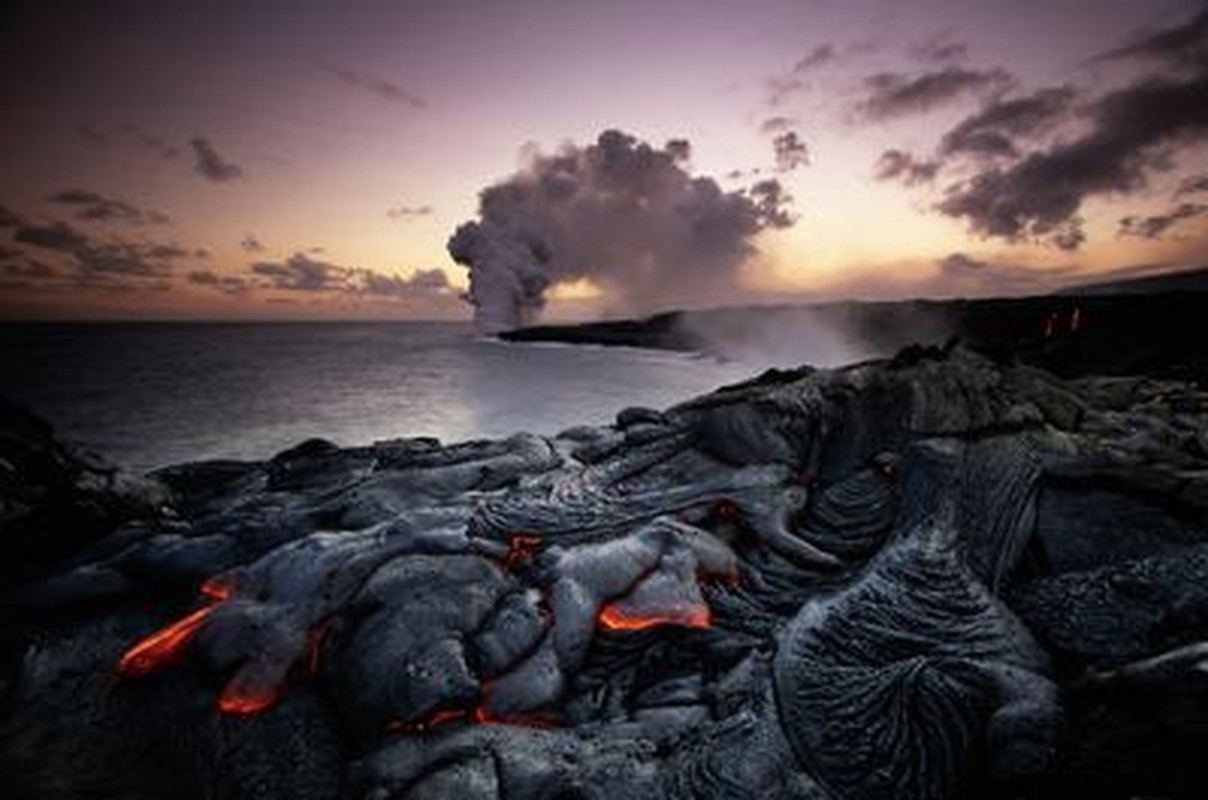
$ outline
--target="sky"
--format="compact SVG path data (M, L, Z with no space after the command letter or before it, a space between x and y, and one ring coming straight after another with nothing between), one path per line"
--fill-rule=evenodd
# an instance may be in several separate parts
M467 220L537 230L540 280L525 283L534 317L557 320L644 313L676 305L1032 293L1108 274L1141 274L1208 264L1208 6L1201 0L1061 0L1011 4L988 0L346 0L208 0L16 0L0 16L0 319L469 319L471 263L455 262L446 244ZM580 187L570 200L547 188L571 175ZM609 172L613 150L627 163L625 175Z

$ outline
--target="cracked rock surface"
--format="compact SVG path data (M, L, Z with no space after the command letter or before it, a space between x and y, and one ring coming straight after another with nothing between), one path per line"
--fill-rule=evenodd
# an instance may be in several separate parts
M893 358L834 370L775 371L665 410L625 409L613 425L448 445L422 437L347 449L313 439L264 462L210 462L170 467L139 483L70 454L32 417L5 406L0 479L7 546L40 554L33 566L4 572L0 769L11 797L360 798L855 798L1203 796L1208 707L1208 397L1191 384L1131 377L1060 379L1034 367L997 364L971 352L913 347Z

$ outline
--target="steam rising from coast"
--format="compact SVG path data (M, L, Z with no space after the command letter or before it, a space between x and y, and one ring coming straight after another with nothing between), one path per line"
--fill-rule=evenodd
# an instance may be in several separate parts
M686 170L691 147L686 140L671 140L659 149L618 130L605 131L589 146L566 145L553 155L535 153L517 174L481 191L478 220L461 224L447 243L451 258L470 269L468 300L475 308L475 321L481 333L491 334L529 324L538 316L550 286L586 278L627 311L638 313L671 306L697 305L734 299L743 263L756 251L752 239L764 229L788 227L794 220L786 208L791 200L777 180L763 180L743 190L725 191L710 177L695 177Z

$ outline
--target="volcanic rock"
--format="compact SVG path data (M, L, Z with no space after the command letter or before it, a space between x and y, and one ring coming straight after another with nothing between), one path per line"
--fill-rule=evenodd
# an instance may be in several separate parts
M314 439L264 462L179 465L153 476L164 497L140 507L63 448L29 415L5 422L24 459L6 458L6 544L56 525L26 523L38 497L95 498L95 508L118 509L7 588L0 768L15 797L676 797L855 798L1200 796L1208 768L1200 754L1208 726L1208 465L1206 396L1192 384L1139 378L1063 377L947 346L832 370L775 371L660 412L630 408L611 426L452 444L413 438L348 449Z

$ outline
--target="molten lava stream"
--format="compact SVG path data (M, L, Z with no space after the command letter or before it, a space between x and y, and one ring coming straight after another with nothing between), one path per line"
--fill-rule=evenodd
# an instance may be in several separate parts
M178 658L201 624L218 605L230 598L233 592L233 586L219 578L209 578L201 585L200 592L209 600L208 604L174 623L158 630L140 641L126 651L119 662L119 672L126 676L138 676L145 675Z
M215 603L224 601L230 599L235 587L218 577L211 577L204 582L200 588L200 592L211 601Z
M174 660L179 656L206 617L214 611L216 605L209 605L193 612L185 617L139 641L124 654L119 663L119 673L128 676L138 676L145 675Z
M243 716L255 714L263 711L276 703L280 698L280 691L249 691L245 689L228 686L219 697L217 705L219 711L224 714Z
M711 613L707 605L698 607L683 615L664 615L660 614L638 615L627 613L614 604L609 604L601 608L597 618L600 627L607 630L645 630L662 626L675 626L702 629L711 627Z

